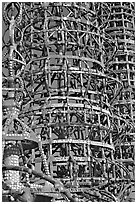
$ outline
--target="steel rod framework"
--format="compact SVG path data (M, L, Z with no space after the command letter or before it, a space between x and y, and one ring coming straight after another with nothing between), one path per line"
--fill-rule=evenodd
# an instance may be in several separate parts
M108 3L78 2L74 3L56 2L49 3L35 2L11 2L3 5L3 128L3 200L14 201L39 201L43 195L43 201L101 201L134 201L134 136L135 108L134 99L135 95L134 84L134 3L122 2ZM37 177L42 178L37 181Z

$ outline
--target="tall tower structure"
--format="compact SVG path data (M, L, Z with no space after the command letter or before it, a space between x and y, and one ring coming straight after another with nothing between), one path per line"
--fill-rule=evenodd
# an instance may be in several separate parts
M34 201L37 195L42 195L46 199L52 200L81 201L123 201L130 195L132 177L130 173L131 163L128 158L134 154L129 153L130 141L133 146L133 104L130 102L130 109L132 117L128 117L125 112L124 116L121 116L125 110L125 101L119 97L125 97L127 93L134 94L131 77L133 74L130 61L134 57L133 49L130 53L126 38L127 34L120 34L116 31L113 36L112 29L115 29L115 25L111 28L112 23L120 22L114 19L112 10L117 6L109 3L88 3L84 2L68 3L60 2L50 3L34 2L18 3L5 3L3 10L4 22L3 45L4 52L3 61L3 109L4 113L3 122L4 163L3 172L3 182L6 186L6 190L15 191L19 196L21 191L25 192L26 186L30 189L29 199L24 201ZM37 176L53 184L53 186L48 183L48 189L46 189L46 194L42 181L37 182ZM126 52L120 52L121 41L125 43ZM122 14L122 22L125 23L123 19L129 16L128 14ZM131 89L125 91L125 81ZM22 170L25 172L24 177L18 172ZM125 40L117 40L117 35ZM126 162L123 157L129 155ZM126 109L129 104L126 100ZM17 199L14 193L13 200ZM127 76L127 82L123 79ZM120 70L124 67L125 72ZM16 170L16 177L13 172ZM33 190L34 198L32 195Z
M115 159L118 160L125 165L130 172L133 181L135 180L134 173L134 154L135 132L134 126L135 122L135 87L134 85L135 69L135 16L134 11L135 13L134 3L130 2L115 2L109 3L109 7L111 11L110 19L106 29L106 32L113 37L113 38L117 43L117 51L115 55L114 59L109 68L115 73L117 74L117 78L122 82L123 88L117 98L113 103L114 107L118 114L122 116L126 121L128 125L123 125L123 121L115 120L115 123L117 127L118 138L114 140L115 150ZM132 201L132 195L131 198Z

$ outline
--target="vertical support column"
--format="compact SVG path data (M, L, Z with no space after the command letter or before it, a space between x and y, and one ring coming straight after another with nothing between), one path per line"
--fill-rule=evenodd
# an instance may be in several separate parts
M8 144L10 145L6 145L4 152L4 156L3 161L4 159L4 165L8 166L12 165L15 166L19 166L19 158L20 152L18 147L14 144ZM8 170L3 173L4 174L3 178L4 176L4 181L13 189L18 189L20 181L20 176L19 171L16 171Z

